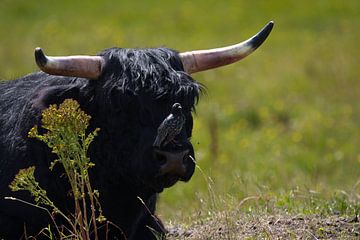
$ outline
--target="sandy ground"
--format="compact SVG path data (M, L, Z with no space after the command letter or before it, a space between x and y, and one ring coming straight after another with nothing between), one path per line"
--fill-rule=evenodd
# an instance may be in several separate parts
M333 216L323 217L316 215L283 215L243 216L238 216L235 221L233 216L226 216L226 214L219 214L219 215L208 219L205 221L195 223L191 226L187 227L171 226L168 239L172 240L179 239L189 240L198 239L360 239L360 225L358 216L346 218L346 217Z

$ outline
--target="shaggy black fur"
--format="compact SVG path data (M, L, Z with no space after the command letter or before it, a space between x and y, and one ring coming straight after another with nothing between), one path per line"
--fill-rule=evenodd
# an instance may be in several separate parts
M58 104L68 97L77 100L85 112L92 116L89 130L99 127L101 131L89 150L89 157L96 165L91 174L91 180L95 188L99 190L104 214L110 221L120 227L121 231L113 229L111 235L115 239L150 239L155 239L147 225L161 233L165 232L162 224L154 215L157 193L173 184L166 176L157 177L160 165L153 153L152 144L156 135L157 128L161 122L169 113L174 102L178 102L182 105L186 120L186 124L178 140L183 143L181 148L190 150L190 155L195 156L190 140L192 128L192 113L202 88L185 72L177 52L166 48L148 49L125 49L113 48L102 51L99 55L105 57L106 65L101 78L93 81L81 78L51 76L42 72L34 73L18 79L0 83L0 238L11 239L19 239L26 229L28 236L35 234L50 221L45 211L17 202L4 200L4 196L12 196L32 202L31 197L25 192L10 192L8 186L20 168L36 165L36 177L42 187L46 189L49 195L62 210L69 212L72 208L72 201L68 194L69 187L58 169L51 173L48 167L54 157L43 143L36 140L27 138L27 133L32 126L40 123L41 111L50 104ZM190 161L186 163L187 175L179 180L188 181L194 172L194 163ZM137 197L142 198L150 211L149 213ZM179 150L177 146L170 146L167 151Z

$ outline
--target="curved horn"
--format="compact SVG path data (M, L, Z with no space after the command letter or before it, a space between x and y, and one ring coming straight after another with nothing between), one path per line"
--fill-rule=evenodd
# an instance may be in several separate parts
M255 50L263 43L270 33L274 24L271 20L266 26L255 35L251 38L247 40L237 44L225 47L206 50L201 50L179 53L185 70L189 74L214 68L230 64L240 60L245 57L251 53Z
M44 54L41 48L35 48L35 59L37 64L41 70L49 74L54 75L66 76L79 77L93 79L97 79L101 75L105 62L103 58L99 56L76 56L54 57L49 57Z

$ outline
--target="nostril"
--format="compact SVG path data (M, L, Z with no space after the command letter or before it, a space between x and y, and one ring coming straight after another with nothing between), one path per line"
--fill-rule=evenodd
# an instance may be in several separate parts
M185 155L183 158L183 163L185 164L189 164L187 163L191 160L190 159L189 155Z
M159 164L161 166L165 164L166 164L167 160L166 156L162 154L159 152L155 152L155 158Z
M167 151L155 149L154 151L155 155L154 154L155 158L159 164L159 173L162 175L169 174L175 176L182 177L186 175L187 167L188 163L185 163L191 160L187 159L188 155L189 157L189 151L188 149L180 151Z

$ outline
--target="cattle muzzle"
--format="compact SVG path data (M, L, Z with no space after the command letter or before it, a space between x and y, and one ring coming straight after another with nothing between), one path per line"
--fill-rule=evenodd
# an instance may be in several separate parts
M191 177L194 171L194 167L195 165L194 161L194 157L192 153L190 153L190 149L184 149L173 151L168 151L166 150L154 149L155 157L159 162L159 176L165 176L170 179L172 179L174 183L168 185L174 184L178 180L184 181L188 181Z

